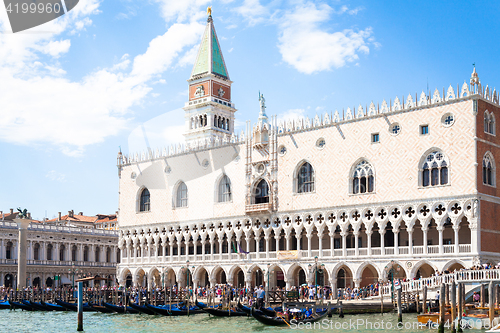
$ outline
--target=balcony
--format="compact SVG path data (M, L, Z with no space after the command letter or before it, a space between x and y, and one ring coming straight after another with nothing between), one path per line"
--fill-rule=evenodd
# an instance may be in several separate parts
M245 209L247 214L266 213L268 213L272 211L273 210L273 206L272 203L262 203L260 204L254 204L246 205Z

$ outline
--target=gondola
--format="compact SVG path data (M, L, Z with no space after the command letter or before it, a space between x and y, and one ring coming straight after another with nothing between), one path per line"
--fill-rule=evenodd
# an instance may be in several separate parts
M51 303L47 303L43 301L41 301L39 302L49 310L47 311L68 311L68 310L60 305Z
M35 311L48 311L48 309L42 305L41 304L41 303L25 300L22 300L22 303L28 306L31 306L34 310Z
M106 303L106 302L102 304L107 308L110 309L114 312L119 313L124 313L135 314L140 313L139 311L131 307L124 308L126 307L122 306L116 305L110 303Z
M92 308L97 311L103 313L112 313L115 311L113 310L108 308L102 305L94 304L89 304L91 307Z
M71 311L78 311L78 305L77 303L73 303L65 302L57 299L55 300L57 304ZM86 312L96 312L97 310L92 308L89 304L90 303L83 303L83 311Z
M273 309L269 307L268 308L261 307L261 308L257 309L261 311L266 315L270 317L272 317L276 316L276 311Z
M203 313L205 312L203 310L196 307L191 307L189 310L181 308L172 307L171 309L169 305L160 306L156 306L148 304L146 304L146 307L151 310L155 313L160 315L169 316L178 316L193 315Z
M284 318L279 316L273 317L268 316L261 312L252 308L251 311L252 316L260 322L266 325L275 326L290 325L290 322L286 322ZM318 321L324 318L328 315L328 311L319 312L314 314L310 317L305 319L293 319L292 323L297 325L301 323L310 323Z
M236 311L232 309L230 310L226 310L215 308L204 308L202 310L211 315L219 317L230 317L243 316L247 316L247 313L246 313L242 311Z
M129 306L134 309L142 313L150 315L155 315L155 312L154 312L150 309L143 305L139 305L135 303L131 302L130 302Z
M10 301L10 303L14 309L21 309L25 311L34 311L33 307L30 306L19 302Z
M249 307L240 303L239 301L237 305L238 309L239 309L244 312L248 315L251 315L251 307Z
M11 307L11 305L8 300L4 301L0 301L0 309L10 309Z

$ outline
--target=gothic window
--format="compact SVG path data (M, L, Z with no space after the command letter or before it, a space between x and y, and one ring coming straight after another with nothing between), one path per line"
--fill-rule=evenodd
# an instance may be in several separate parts
M186 183L182 182L178 185L176 193L176 207L187 207L188 205L188 195Z
M88 258L89 250L87 246L85 246L83 250L83 261L86 261L84 262L88 261Z
M493 113L489 113L488 111L485 111L484 116L484 132L490 134L495 135L495 121Z
M301 193L312 192L314 191L314 181L315 183L314 174L314 170L312 166L307 162L304 162L299 169L296 177L297 181L296 185L297 193Z
M48 244L47 249L47 260L53 260L52 256L53 248L52 244Z
M146 188L141 192L140 201L140 205L139 210L142 212L146 211L150 211L150 193L148 189Z
M268 184L265 179L260 180L260 181L255 188L255 204L268 203L269 203L269 188Z
M59 259L60 261L64 261L65 259L64 257L65 247L64 245L60 245L59 250Z
M12 250L13 246L12 242L7 242L6 249L6 259L13 259L13 257Z
M231 184L230 179L226 176L228 175L224 175L220 181L219 183L218 190L218 202L226 202L231 201Z
M40 246L37 242L34 246L34 260L40 260Z
M482 166L483 164L483 184L493 186L495 186L495 166L494 161L490 153L489 152L484 155Z
M426 157L423 161L421 172L422 174L422 187L434 186L449 184L448 173L448 169L449 163L446 157L442 152L438 151L434 151L429 154Z
M352 187L352 193L354 194L365 193L369 193L374 191L374 174L373 167L367 161L363 160L363 161L359 162L354 169L351 179Z

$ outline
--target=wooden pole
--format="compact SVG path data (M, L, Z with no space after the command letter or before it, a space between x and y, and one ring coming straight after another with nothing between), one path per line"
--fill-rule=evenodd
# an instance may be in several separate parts
M419 292L417 288L416 299L416 312L417 314L420 313L420 305Z
M453 281L451 287L451 295L450 293L451 301L451 329L452 333L456 333L456 327L455 323L456 315L456 284L454 280Z
M485 303L485 284L481 284L480 291L480 307L483 307L484 309Z
M78 282L78 322L77 331L83 331L83 282Z
M398 322L402 322L402 303L401 296L402 292L400 287L398 290L397 288L397 304L398 318Z
M463 283L458 283L458 315L457 332L462 332L462 317L464 305L463 300L462 293L463 287Z
M444 333L445 315L445 285L446 284L442 283L440 288L439 303L439 322L438 333Z
M489 316L490 328L494 327L493 326L493 321L495 317L494 296L494 287L492 279L489 283L488 291L489 297Z
M448 284L445 285L446 291L445 290L446 301L446 305L450 305L450 285Z
M383 315L384 311L384 305L383 290L382 286L380 284L379 289L379 290L381 301L381 312Z
M427 311L427 286L424 286L423 289L423 313L426 313Z

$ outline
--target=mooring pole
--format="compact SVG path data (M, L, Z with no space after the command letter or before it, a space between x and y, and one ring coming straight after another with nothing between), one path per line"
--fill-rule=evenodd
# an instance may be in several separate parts
M480 289L480 307L484 308L485 304L485 284L482 283Z
M495 317L494 297L495 293L494 292L494 287L492 279L489 283L488 291L489 297L489 316L490 328L493 328L493 321Z
M458 283L458 315L457 328L457 332L461 333L462 332L462 317L464 305L463 299L462 297L463 283Z
M417 314L420 313L420 306L419 291L417 287L417 291L415 299L416 299L416 310Z
M456 326L455 322L456 316L456 284L454 280L452 281L450 297L451 297L451 329L452 333L456 333Z
M402 292L400 287L398 290L397 288L397 304L398 318L398 322L402 322L402 305L401 296Z
M444 333L445 315L445 285L446 284L442 283L440 288L439 303L439 322L438 333Z
M427 287L428 286L424 285L423 290L423 313L426 313L427 311Z
M78 282L78 324L77 331L83 331L83 282Z
M383 288L381 287L379 287L379 291L381 300L381 312L383 315L384 311L383 295Z

